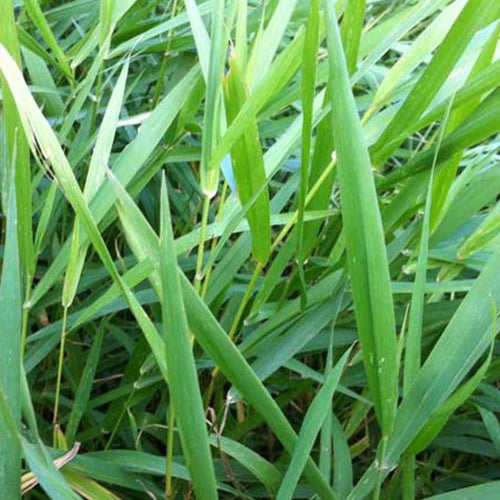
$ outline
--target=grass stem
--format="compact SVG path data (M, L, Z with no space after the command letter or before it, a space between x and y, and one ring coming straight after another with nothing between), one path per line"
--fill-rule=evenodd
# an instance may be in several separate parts
M200 292L202 281L204 277L203 272L204 254L206 234L208 222L209 211L211 198L207 196L205 196L203 204L203 208L201 224L200 237L198 248L196 268L194 280L194 285L197 292Z
M53 413L53 420L52 422L55 429L59 422L59 413L60 397L64 359L65 348L68 308L64 306L63 310L63 314L61 332L61 336L57 369L56 389L55 394L55 399ZM54 444L55 446L55 439Z

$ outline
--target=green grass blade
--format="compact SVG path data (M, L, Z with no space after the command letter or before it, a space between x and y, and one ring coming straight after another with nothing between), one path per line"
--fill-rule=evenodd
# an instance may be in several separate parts
M164 135L166 131L172 123L182 107L195 84L199 74L199 67L195 66L184 77L159 104L139 129L136 137L119 155L113 165L113 171L121 183L127 186L137 172L144 164ZM31 305L35 305L45 293L51 288L66 266L69 256L70 242L67 242L66 252L62 251L56 258L47 272L34 290L31 296ZM97 193L90 205L91 211L99 223L114 204L115 196L112 186L105 183ZM84 242L82 237L80 245Z
M493 481L478 485L465 488L445 493L427 497L427 500L494 500L498 495L498 490L500 487L500 481Z
M479 407L478 409L481 415L481 417L491 439L496 450L498 456L500 456L500 424L497 418L493 412L483 408Z
M253 68L251 79L251 89L255 87L268 71L274 57L277 52L283 36L297 3L297 0L282 0L277 4L270 20L263 32L261 33L259 41L255 46L254 50L250 56L249 67Z
M49 25L37 0L23 0L25 8L44 40L52 51L57 60L60 64L66 76L72 81L73 77L67 58L57 41Z
M99 360L105 331L105 327L101 327L96 335L86 361L85 365L75 396L68 421L66 432L66 438L69 446L72 446L74 441L77 430L90 399L90 397Z
M468 106L471 102L479 100L492 90L498 87L499 81L498 75L500 74L500 61L496 61L491 63L488 67L481 71L470 79L465 86L461 87L456 93L443 100L426 113L416 124L413 131L423 128L431 124L435 121L442 117L449 105L450 101L454 101L452 110L464 106Z
M290 454L297 438L292 428L280 409L243 356L214 317L186 277L182 274L180 275L183 298L190 329L197 341L244 398L260 413L283 444ZM123 203L123 208L127 210L123 215L124 228L131 249L139 260L149 259L158 271L159 254L157 237L127 193L122 190L121 199L129 198L129 203ZM306 468L306 474L313 487L325 498L334 498L332 491L324 481L321 474L312 461L308 461ZM155 288L159 288L159 277L156 271L148 276Z
M121 56L124 54L139 48L141 43L146 43L156 36L160 35L176 28L182 29L187 25L191 23L191 29L194 35L198 36L197 30L193 25L193 21L191 8L196 7L191 0L185 2L186 8L186 12L182 12L174 17L158 24L154 25L151 29L143 31L137 35L126 39L117 46L112 48L108 57L113 58ZM205 16L213 10L213 4L211 1L206 1L198 5L197 9L198 13L196 18L201 19L201 16ZM136 0L121 1L116 4L115 16L123 5L128 8L126 4L130 4ZM208 57L207 59L207 69L208 67Z
M438 154L448 122L451 103L444 118L444 122L440 132L430 175L425 207L420 244L418 254L414 288L412 294L407 336L405 342L405 350L403 380L403 390L406 395L421 366L421 352L423 321L424 314L423 313L425 298L425 286L427 274L429 246L430 225L432 210L432 202L434 173Z
M344 48L348 71L350 75L354 73L357 65L359 48L365 15L366 4L366 0L356 0L347 2L346 8L343 17L341 27L341 36Z
M409 452L416 455L427 448L438 435L443 428L450 417L470 396L478 387L488 370L490 366L492 358L494 342L492 342L488 356L471 378L464 383L452 396L429 417L429 421L409 446Z
M162 353L162 343L153 324L135 297L127 287L119 275L109 252L92 216L90 210L74 176L73 172L56 137L30 93L17 66L4 47L0 45L0 69L8 81L10 87L14 92L17 107L26 134L28 138L34 154L38 155L46 168L52 168L53 172L65 195L75 211L89 238L110 275L115 281L151 345L165 378L166 370Z
M107 0L100 2L99 19L99 42L102 47L106 39L111 32L113 23L113 15L116 8L116 0Z
M235 49L237 58L241 61L242 67L247 67L247 45L248 29L247 25L248 7L246 0L238 0L237 14L235 40Z
M203 125L201 164L201 187L204 193L210 198L215 195L218 185L220 163L210 161L215 145L219 138L221 123L222 80L227 40L224 16L225 4L224 0L215 0L215 6L212 14L211 25L211 40L209 66L208 74L205 110Z
M408 392L409 387L415 378L421 366L421 350L425 295L425 286L427 274L428 256L428 247L430 227L430 214L432 203L432 188L433 172L431 172L428 189L424 217L422 223L422 230L417 261L417 271L415 277L414 286L411 298L411 303L408 327L408 331L405 341L404 367L403 374L403 383L404 393Z
M461 259L465 259L482 249L498 236L500 227L500 204L497 204L486 217L477 229L463 242L458 251L458 257Z
M467 0L459 0L452 3L441 12L417 38L413 40L411 46L391 68L378 88L372 102L372 107L377 108L390 98L392 93L406 76L422 62L424 58L436 48L441 43L464 6Z
M43 87L45 91L41 98L48 115L53 116L61 116L64 110L64 103L62 98L58 91L57 86L49 69L49 66L45 60L35 53L23 47L23 59L31 81L34 86Z
M201 67L205 81L208 81L210 62L210 38L202 19L200 9L194 0L185 0L186 10L197 49Z
M500 121L498 112L500 108L500 90L497 89L486 97L475 111L470 115L466 121L444 139L439 149L437 164L438 165L452 157L453 155L485 140L497 133L500 128ZM431 148L417 154L408 162L403 166L393 171L387 175L377 183L377 190L383 190L408 177L429 168L432 164L435 154L435 148Z
M128 61L123 67L112 94L99 131L93 153L91 158L84 189L84 197L89 203L104 180L119 117L123 101L128 70ZM88 243L81 245L81 225L77 223L74 226L69 261L64 281L62 302L65 307L69 307L74 299L86 256Z
M187 72L164 98L141 125L135 138L119 155L112 166L112 170L121 183L127 186L153 152L178 114L196 83L198 79L200 68L196 65ZM105 185L97 194L91 205L93 213L95 212L97 220L101 220L114 203L110 186Z
M220 435L210 435L210 443L214 448L218 448L224 453L232 457L252 473L266 488L271 494L275 494L280 484L282 475L280 471L271 463L250 449L238 442Z
M244 135L236 142L231 151L232 165L239 197L242 205L246 205L266 182L266 176L262 151L260 144L256 120L249 120ZM261 264L265 264L270 256L271 246L269 196L267 186L260 193L255 201L246 213L252 236L252 252L255 259ZM247 99L247 93L244 76L240 63L234 52L230 57L230 69L224 81L224 92L228 124L232 122Z
M197 340L203 348L214 360L226 376L247 401L261 414L283 444L288 452L292 453L297 440L297 436L281 411L241 354L230 340L186 279L182 278L181 282L191 328ZM312 461L308 461L305 469L305 473L310 483L321 497L327 499L336 497L323 479L321 474Z
M260 498L282 496L348 500L420 498L494 481L499 411L497 309L500 299L498 238L500 115L500 63L497 52L500 29L500 3L483 0L267 0L147 0L5 0L0 4L0 191L0 269L13 275L9 191L14 188L18 223L18 288L0 283L1 298L20 295L21 307L0 312L20 317L19 406L10 408L0 390L0 426L19 442L22 495L61 498L195 497ZM323 399L319 419L304 418L339 358L353 348L332 400ZM64 454L42 445L52 428L56 448L81 443ZM205 192L199 178L213 168L215 190ZM172 331L181 348L166 348ZM5 321L0 330L12 332L13 322ZM55 406L60 417L56 430L52 423Z
M12 176L10 184L8 203L6 214L7 219L6 238L2 263L2 269L0 281L0 351L2 355L2 362L0 368L0 388L4 402L8 406L14 429L1 418L0 423L0 483L5 495L9 498L18 498L21 473L21 452L19 440L21 413L21 331L22 309L22 292L17 229L16 198L14 177Z
M489 22L495 20L500 13L500 8L498 4L493 4L487 0L473 1L468 2L453 25L428 66L377 141L373 148L376 153L372 156L375 163L382 163L398 146L415 120L419 119L443 84L475 33Z
M406 36L421 23L449 1L447 0L420 0L407 9L401 10L388 18L385 22L381 22L363 36L361 40L359 53L360 57L363 61L353 77L354 81L359 81L357 80L373 67L391 47L401 39Z
M85 498L90 498L93 500L119 500L119 497L115 495L99 484L85 476L67 468L63 468L62 474L69 485L77 492Z
M196 369L189 337L189 332L178 273L173 233L170 218L170 211L166 189L165 179L162 181L162 197L160 249L161 255L160 267L162 298L162 313L166 354L169 377L169 387L186 460L190 472L197 498L209 500L218 498L213 464L210 452L202 399L199 388Z
M456 391L450 399L443 405L430 417L428 422L408 448L410 453L417 454L429 447L433 441L441 431L450 417L470 396L477 388L484 377L491 363L491 353L486 360L472 377Z
M347 498L348 494L352 490L353 482L353 473L351 456L346 435L338 418L334 414L332 417L333 449L334 490L341 499Z
M454 315L418 374L397 413L393 434L388 444L387 455L388 463L394 462L416 437L432 415L441 408L478 359L491 344L492 338L492 329L496 330L496 318L491 316L491 303L500 304L500 285L497 278L497 271L500 264L500 253L497 252L491 256L480 275Z
M332 161L332 152L334 148L333 137L331 130L331 112L328 112L318 124L317 129L311 165L309 180L309 185L314 185L323 174L325 170ZM336 174L336 170L333 170L321 184L317 192L308 205L308 209L316 210L328 207ZM320 225L319 223L310 222L305 224L303 240L304 248L304 255L310 254L315 245L316 240ZM324 106L329 106L331 99L330 90L331 86L328 83L323 102Z
M434 179L433 184L433 207L431 215L431 231L437 227L446 213L443 209L448 206L447 202L450 189L455 178L463 152L460 151L449 160L445 166L441 167ZM478 74L490 66L493 59L500 31L500 22L498 22L496 27L482 49L467 79L466 85ZM464 105L456 109L450 116L446 124L447 132L450 132L458 126L477 108L481 101L481 97L477 96Z
M296 486L299 480L308 457L310 454L315 441L330 407L331 400L336 389L346 363L350 353L349 349L342 357L328 375L324 384L316 395L305 416L302 425L290 462L277 495L277 500L292 500Z
M313 132L313 110L316 81L317 63L317 55L319 47L320 0L312 0L310 10L307 22L304 46L302 57L301 78L302 105L303 111L302 139L301 152L301 165L300 169L301 175L298 205L297 238L297 259L301 264L305 259L303 247L304 227L304 214L308 185L310 166L311 147Z
M398 372L396 338L392 298L383 230L368 153L351 89L336 18L331 3L324 1L331 81L332 127L338 160L338 167L343 213L343 220L357 322L367 376L378 419L384 435L388 435L392 427L397 399L397 378Z
M299 31L294 40L281 52L272 65L265 77L261 81L252 91L250 96L240 111L219 141L213 153L211 161L212 167L218 166L225 156L230 150L245 131L248 125L249 119L253 119L265 105L271 97L277 93L285 87L296 72L300 65L300 54L302 53L304 40L304 31Z
M95 145L90 162L84 189L84 194L89 201L93 198L99 187L104 180L107 167L109 163L112 147L124 98L129 66L128 60L123 66L112 93L100 126Z
M53 210L58 188L56 183L52 181L45 198L42 212L40 216L35 236L34 251L34 255L38 257L42 249L45 237L51 221L51 217L53 214Z
M12 95L5 80L2 75L1 81L2 95L2 112L4 125L5 143L7 150L6 162L9 167L5 170L16 177L17 216L18 224L18 240L21 262L28 276L33 277L35 267L32 230L32 208L31 197L26 198L26 190L31 193L31 176L29 158L29 149L25 136L22 132L19 118ZM11 0L5 0L0 3L0 41L15 60L20 68L21 62L20 46L16 31L16 24ZM2 194L2 203L6 203L6 197Z

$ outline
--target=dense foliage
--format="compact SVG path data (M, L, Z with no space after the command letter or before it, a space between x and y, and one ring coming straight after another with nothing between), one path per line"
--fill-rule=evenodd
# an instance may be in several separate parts
M500 290L500 177L499 146L500 116L500 1L483 0L0 0L1 141L0 424L0 484L2 498L65 499L228 498L415 499L495 499L500 493L500 368L496 338Z

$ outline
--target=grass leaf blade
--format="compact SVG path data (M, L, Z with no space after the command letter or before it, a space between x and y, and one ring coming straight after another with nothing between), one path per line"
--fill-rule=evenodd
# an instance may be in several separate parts
M169 378L169 386L174 407L187 464L189 468L197 497L203 500L213 500L218 498L214 469L209 446L203 406L189 336L189 332L179 279L172 227L170 219L170 211L165 181L163 178L162 189L160 252L161 252L160 269L162 296L162 312L165 347Z
M332 126L338 161L338 168L343 214L343 220L358 329L362 347L364 362L377 416L384 435L388 435L392 427L396 407L398 366L394 316L387 257L382 226L369 157L351 89L336 17L331 2L323 0L328 41L332 116Z

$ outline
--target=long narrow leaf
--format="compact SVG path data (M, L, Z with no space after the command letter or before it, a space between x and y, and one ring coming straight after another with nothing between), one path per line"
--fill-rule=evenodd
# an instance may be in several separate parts
M266 182L266 176L262 151L259 138L256 120L251 118L244 134L236 143L231 150L232 165L239 197L242 205L246 205ZM247 216L252 236L252 248L254 258L262 264L266 263L270 255L271 245L269 197L267 186L259 195L247 212ZM247 93L243 71L235 53L230 56L230 69L224 81L224 91L228 124L232 122L247 99Z
M309 408L303 421L301 430L288 468L277 495L277 500L289 500L293 498L294 491L306 462L328 411L330 403L339 381L341 375L350 353L349 349L342 357L328 375L323 386L315 397Z
M395 412L397 392L397 373L396 342L392 295L390 289L389 273L382 226L371 169L371 165L351 89L335 13L330 2L323 1L329 53L332 117L332 128L337 152L339 177L343 212L343 220L357 322L367 376L379 422L385 435L391 431Z
M13 499L19 497L19 487L21 475L21 450L19 439L21 412L21 329L22 305L21 278L17 230L16 197L14 177L11 177L8 201L6 239L0 281L0 351L2 355L2 361L0 365L0 388L5 403L8 407L13 421L14 429L7 425L4 418L0 418L0 482L6 496Z
M291 453L297 437L288 421L246 360L227 335L185 276L181 273L180 278L184 303L189 326L195 338L205 351L217 364L223 373L249 403L263 416L287 450ZM150 280L155 288L159 288L159 277L157 273L159 259L157 238L147 222L140 213L136 205L131 201L126 192L122 190L120 197L124 200L128 198L130 202L122 206L129 210L121 215L122 223L133 251L139 259L149 259L155 263L156 272L149 275ZM308 479L317 491L325 498L335 498L333 492L324 481L321 474L312 461L308 461L305 471Z
M160 241L161 262L160 260L162 303L162 315L164 326L164 339L169 378L169 386L188 468L190 472L197 498L209 500L217 499L217 490L213 464L209 447L202 400L198 385L197 374L189 338L189 332L177 268L177 258L174 247L174 241L170 218L170 210L166 191L165 180L162 181L161 218L162 223Z

